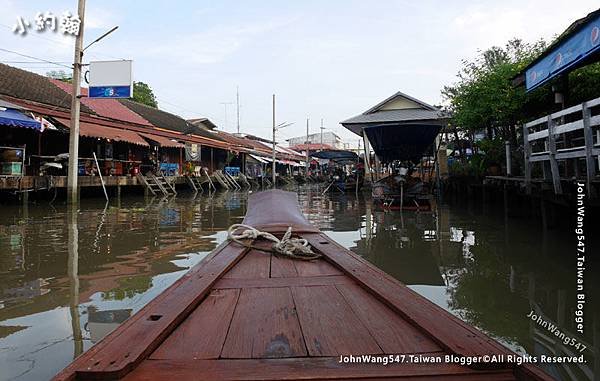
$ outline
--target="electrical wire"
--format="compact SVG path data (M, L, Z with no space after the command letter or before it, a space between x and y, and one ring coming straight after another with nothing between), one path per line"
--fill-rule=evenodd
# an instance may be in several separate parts
M64 67L70 69L73 67L62 64L58 62L51 61L36 57L24 54L10 50L2 48L0 48L0 51L3 51L9 53L15 54L23 57L32 59L51 64Z
M0 63L9 64L45 64L45 62L27 61L0 61ZM70 62L64 61L55 61L58 63L68 64Z
M63 40L58 40L41 36L37 34L31 33L26 36L31 36L40 39L45 40L64 47L72 47L74 42L71 42ZM124 60L124 58L110 55L104 53L100 53L96 51L97 52L88 52L85 54L94 57L102 57L102 56L113 59ZM0 23L0 26L12 30L13 28L5 24Z

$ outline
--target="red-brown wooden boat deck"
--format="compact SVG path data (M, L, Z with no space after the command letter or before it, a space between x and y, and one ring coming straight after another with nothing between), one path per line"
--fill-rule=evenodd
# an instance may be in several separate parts
M55 380L71 380L123 378L127 380L260 380L333 379L374 379L378 378L474 380L552 379L533 366L516 367L512 364L489 364L479 369L453 364L396 363L385 366L381 364L339 363L339 355L421 354L426 356L450 354L465 355L511 354L509 350L428 301L356 255L340 246L308 223L299 211L295 193L270 191L251 195L249 212L243 222L263 230L280 233L292 225L295 233L308 239L313 249L323 254L323 258L308 262L279 257L233 243L225 243L154 300L56 376ZM269 247L267 242L257 241L254 246Z

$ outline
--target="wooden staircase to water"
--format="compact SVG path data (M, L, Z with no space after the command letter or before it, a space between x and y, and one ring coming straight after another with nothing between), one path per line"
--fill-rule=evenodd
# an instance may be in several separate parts
M166 197L178 194L175 189L175 186L168 181L167 178L162 175L156 175L150 172L145 175L139 174L138 173L137 177L145 188L153 195L162 195Z

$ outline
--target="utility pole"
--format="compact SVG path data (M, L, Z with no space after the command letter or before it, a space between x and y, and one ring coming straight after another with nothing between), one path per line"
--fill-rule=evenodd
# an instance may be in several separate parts
M309 118L307 118L306 123L306 142L305 140L306 148L306 162L305 173L307 178L308 178L309 170Z
M273 187L275 190L276 186L276 149L275 136L276 132L275 101L275 94L273 94L272 99L272 115L273 135L272 158L272 175Z
M240 131L240 113L239 94L239 86L236 86L236 96L237 114L237 132L239 135Z
M321 127L320 125L321 134L320 138L321 142L320 141L321 145L321 151L323 148L323 130L325 129L323 125L323 118L321 118Z
M78 0L78 16L80 20L79 32L76 36L73 67L72 86L71 118L70 123L69 146L68 174L67 185L68 202L73 203L77 203L78 199L78 158L79 136L80 112L80 81L82 64L84 23L85 9L85 0Z

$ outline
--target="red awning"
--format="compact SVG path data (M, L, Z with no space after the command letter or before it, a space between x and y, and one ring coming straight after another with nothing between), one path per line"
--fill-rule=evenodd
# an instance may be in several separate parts
M116 141L122 141L133 144L148 146L150 145L137 133L133 131L108 127L97 124L86 122L80 122L80 136L93 137L109 139ZM70 119L54 118L66 127L70 127Z
M138 134L157 143L162 147L166 147L183 148L185 147L185 145L176 141L170 139L166 137L156 135L147 133L140 133Z

